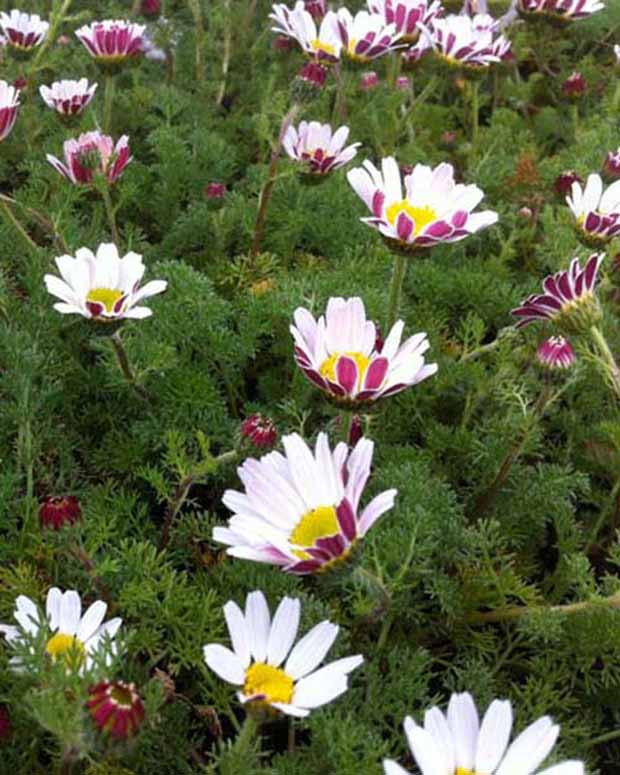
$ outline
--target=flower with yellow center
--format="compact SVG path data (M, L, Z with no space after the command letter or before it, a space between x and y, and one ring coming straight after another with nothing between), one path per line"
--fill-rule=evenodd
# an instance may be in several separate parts
M452 695L445 715L439 708L433 707L425 713L422 727L409 717L405 719L404 726L410 749L422 775L584 775L583 762L568 761L544 770L538 769L553 749L559 733L559 727L547 716L540 718L528 727L510 743L513 720L512 707L509 701L493 700L481 722L472 696L468 693ZM409 775L405 769L395 762L387 760L383 762L385 775Z
M327 12L323 18L318 29L315 19L306 9L303 0L298 0L292 10L282 3L273 4L270 18L277 24L272 29L275 33L294 39L308 56L324 65L333 64L340 59L342 44L338 32L336 14L332 11Z
M204 656L207 666L224 680L239 687L238 696L251 712L261 714L268 710L303 717L313 709L332 701L348 689L348 675L364 661L360 655L337 660L318 668L337 637L339 627L328 621L320 622L295 644L300 620L300 600L286 597L282 599L272 619L263 592L255 591L248 595L244 612L231 600L223 608L232 644L232 650L218 644L209 644L204 647Z
M343 442L331 451L326 434L319 434L313 451L297 433L282 438L286 456L274 451L257 460L251 457L237 470L246 489L245 493L229 490L224 493L223 503L234 512L227 527L216 527L213 532L214 539L229 546L228 553L234 556L282 566L285 571L301 575L324 572L347 559L353 546L359 542L379 517L393 506L397 490L388 490L375 497L358 516L359 503L371 468L374 443L362 437L350 452Z
M92 656L103 647L107 640L107 660L114 650L113 639L121 624L121 619L117 618L104 622L107 605L101 601L96 601L82 615L82 607L79 594L72 590L64 592L54 586L49 590L46 601L45 615L42 615L37 606L30 598L22 595L17 598L14 617L19 626L7 625L0 625L0 631L9 643L21 643L27 638L35 638L42 627L49 632L44 648L45 655L55 661L62 660L69 670L78 670L89 669L92 663ZM19 670L21 663L19 658L14 658L11 663Z
M579 181L573 182L570 195L565 198L574 217L577 234L584 243L596 247L601 245L620 235L620 181L616 181L604 190L602 178L597 174L590 174L583 189Z
M79 314L85 317L105 322L127 318L141 319L153 314L149 308L139 305L142 300L163 292L167 286L166 281L152 281L140 288L140 283L145 270L141 255L131 252L120 258L115 244L100 244L95 255L87 248L80 248L74 257L66 255L55 259L61 277L47 274L44 278L48 291L62 301L53 306L63 314Z
M396 50L403 33L397 32L396 25L387 23L383 15L362 10L353 16L347 8L340 8L337 13L336 27L345 53L350 60L360 63L368 63Z

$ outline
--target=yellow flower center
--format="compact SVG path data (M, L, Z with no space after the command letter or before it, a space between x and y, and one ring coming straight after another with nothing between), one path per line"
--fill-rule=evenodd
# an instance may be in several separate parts
M414 235L417 236L421 231L438 218L437 212L429 206L417 207L413 206L406 199L399 202L395 202L386 209L386 217L391 225L395 224L400 214L404 213L410 217L414 222Z
M473 771L460 767L458 767L456 771L455 775L477 775Z
M335 57L336 55L336 51L335 47L331 45L321 41L320 39L315 39L310 41L310 46L312 50L318 53L324 53L330 56Z
M86 652L84 645L81 641L74 636L62 633L57 633L48 640L45 648L46 652L55 660L61 658L66 662L69 667L79 667L83 663Z
M344 355L354 360L358 368L359 382L360 385L371 362L370 358L359 352L345 352L343 353L334 353L325 360L320 367L319 371L322 376L332 381L336 381L336 364L339 358Z
M321 506L306 513L301 519L289 537L289 541L293 544L304 547L312 547L318 539L338 534L340 529L336 513L336 509L332 506ZM297 550L293 552L300 559L310 559L310 555L306 552Z
M270 704L276 702L289 704L292 698L294 684L292 678L281 669L264 663L257 662L249 667L246 671L243 691L246 696L263 695L264 701Z
M108 313L113 313L115 304L123 297L124 293L118 289L100 288L95 288L90 291L87 296L87 301L103 305L105 309Z

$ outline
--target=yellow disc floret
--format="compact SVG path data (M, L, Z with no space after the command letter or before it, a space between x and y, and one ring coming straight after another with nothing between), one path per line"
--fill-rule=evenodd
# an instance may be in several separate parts
M306 547L312 547L318 539L338 534L340 531L336 510L333 506L321 506L306 513L301 519L289 537L290 542L299 546Z
M335 47L318 39L310 40L310 46L312 50L318 53L323 53L331 57L336 57L336 51Z
M70 667L79 667L83 662L86 651L83 643L73 635L61 633L57 633L48 640L45 648L46 652L55 660L59 658L63 659Z
M361 383L368 368L372 360L361 352L345 352L343 353L334 353L325 360L320 367L319 371L322 376L334 382L336 381L336 365L340 357L346 356L354 360L358 367L359 383Z
M431 223L437 220L438 216L435 210L427 205L420 207L413 206L406 199L392 204L386 208L386 216L389 223L393 226L396 222L400 214L404 213L412 219L414 223L414 236L416 236Z
M281 669L264 663L257 662L249 667L246 671L243 691L246 696L251 696L261 695L266 703L290 703L293 695L294 682L292 678Z
M101 304L109 314L113 313L115 305L124 295L123 291L117 289L101 288L94 288L87 294L86 301L94 303Z

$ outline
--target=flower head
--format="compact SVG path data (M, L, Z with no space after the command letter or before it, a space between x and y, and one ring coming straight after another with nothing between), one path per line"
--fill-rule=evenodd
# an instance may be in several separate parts
M6 39L7 45L15 49L28 52L43 42L48 32L49 23L42 20L38 14L30 14L14 9L9 13L0 12L0 27Z
M51 165L62 175L74 184L92 185L96 173L106 177L109 184L115 183L120 177L132 159L128 142L128 137L124 134L114 146L113 138L98 131L93 131L81 135L76 139L67 140L63 146L65 164L57 158L48 154L46 158Z
M538 320L550 321L568 332L579 332L595 323L600 317L601 312L594 290L600 265L605 254L592 254L582 270L579 258L575 257L571 262L568 270L560 271L553 275L547 276L543 282L543 293L531 295L512 311L512 315L519 318L518 329Z
M145 26L124 20L104 20L85 25L78 29L75 34L93 58L99 63L109 65L116 65L141 54Z
M379 78L378 74L374 71L367 71L361 75L360 80L360 88L365 91L367 91L376 88L379 84Z
M9 644L22 642L25 636L36 636L43 627L50 634L45 645L45 654L52 660L62 659L71 670L91 667L93 655L100 649L105 638L113 640L122 622L119 617L103 622L108 607L103 601L95 601L82 616L82 604L79 594L73 590L64 592L53 586L47 594L45 617L39 610L36 604L28 597L21 595L17 598L14 616L19 626L0 624L0 629ZM14 658L10 661L16 668L20 666L19 658Z
M204 646L204 657L208 666L222 679L240 688L237 695L240 701L257 711L271 710L298 717L305 717L314 709L334 700L348 689L348 675L363 663L363 657L359 655L339 659L317 669L336 640L340 627L326 620L315 626L294 645L298 632L300 617L300 600L286 597L282 599L272 619L262 591L248 593L244 613L235 602L229 601L223 609L234 650L215 643Z
M577 99L583 96L587 89L587 83L583 75L579 71L574 71L564 82L562 85L562 91L565 96L573 99Z
M584 19L605 8L605 3L601 0L516 0L518 11L523 15L555 21L570 21Z
M343 53L351 60L358 63L367 63L395 50L400 37L395 25L387 23L382 15L361 10L354 17L347 8L339 8L336 17L336 26L341 39Z
M89 688L89 699L87 703L88 710L94 722L100 731L117 739L124 740L135 735L144 720L145 714L144 704L133 683L128 683L117 681L111 683L106 681Z
M64 116L73 116L82 112L93 98L97 87L96 82L89 86L88 80L84 78L78 81L74 80L64 80L55 82L49 87L43 85L39 88L41 96L48 106Z
M613 182L604 192L602 178L597 174L590 174L583 189L579 182L573 182L571 195L567 196L566 200L575 218L575 226L580 237L585 244L597 246L610 240L620 233L620 181Z
M289 157L301 164L306 172L316 176L324 175L345 165L354 158L361 143L355 143L344 147L349 135L349 127L343 126L333 133L330 124L321 124L315 121L308 122L302 121L297 128L293 126L289 126L284 136L282 144Z
M327 12L318 27L313 17L305 7L303 0L299 0L292 10L282 3L273 5L270 17L276 24L272 31L296 40L304 52L314 60L322 64L331 64L340 60L342 44L337 26L337 15L331 11Z
M410 716L405 719L404 726L410 749L422 775L474 775L479 772L489 775L584 775L583 762L569 761L544 770L537 769L551 753L561 729L546 715L530 725L510 743L513 720L512 707L510 701L494 700L488 708L481 722L472 696L468 693L452 695L445 715L437 706L425 712L424 725L418 725ZM394 761L384 761L385 775L407 775L407 771Z
M47 274L44 279L48 292L62 301L53 307L63 314L79 314L84 317L106 322L128 318L141 319L149 317L152 313L151 309L139 305L143 300L163 292L167 286L167 281L155 280L139 287L145 270L141 255L131 252L120 258L116 245L109 243L102 243L95 254L87 248L77 249L75 257L66 254L55 259L61 277Z
M142 0L140 9L142 14L146 16L158 16L161 12L161 0Z
M620 178L620 147L615 151L610 151L607 155L604 164L604 171L610 176L614 178Z
M552 336L544 341L539 347L537 351L537 358L539 363L545 368L553 371L558 370L564 370L573 366L576 361L576 356L573 348L568 340L561 336Z
M204 192L207 199L214 200L219 200L223 199L226 195L227 191L226 185L221 182L211 182L205 187Z
M437 364L425 364L424 354L430 346L425 333L417 333L401 344L404 322L397 321L382 344L377 346L377 328L371 320L367 320L363 301L359 298L330 298L325 315L316 320L306 308L298 308L294 315L295 325L290 329L295 341L295 360L308 380L328 393L336 402L355 405L367 404L395 394L428 378L437 371Z
M499 24L487 14L478 14L472 17L465 14L461 14L433 20L432 26L421 26L422 32L437 55L449 65L467 70L479 71L510 57L511 44L504 36L498 33Z
M67 525L72 525L81 519L82 514L80 504L77 498L73 496L52 496L45 499L41 504L39 508L39 519L42 527L58 530Z
M571 192L573 183L576 182L581 183L583 182L580 176L573 170L569 170L561 173L554 181L554 190L560 195L564 197Z
M259 412L251 415L242 422L241 427L241 436L246 439L256 448L265 450L271 448L277 443L278 437L278 432L273 422L270 418L263 416Z
M227 527L216 527L213 532L214 540L229 545L228 555L282 566L285 571L302 575L326 571L347 560L354 546L367 532L381 515L393 507L396 490L388 490L375 497L358 516L359 502L370 472L374 445L370 440L361 439L350 453L346 444L340 443L331 451L326 434L320 433L313 452L298 434L283 436L284 454L272 451L258 460L249 458L237 471L245 487L244 493L232 490L225 491L223 502L233 513Z
M416 41L419 35L419 24L431 25L436 17L441 13L442 7L439 0L367 0L368 9L373 13L382 15L387 24L393 24L397 33L401 36L403 42L412 43Z
M379 231L390 244L410 251L431 247L442 242L456 242L497 222L497 213L493 211L472 212L485 195L476 185L455 184L454 169L450 164L442 163L433 169L425 165L417 164L410 174L404 176L404 196L400 170L394 158L389 157L382 160L381 172L369 161L365 161L362 167L355 168L346 174L350 184L371 212L373 216L361 220Z
M4 140L10 133L14 126L20 105L20 90L0 79L0 141Z
M328 10L327 7L327 0L304 0L304 4L305 10L309 12L313 18L319 21L325 16Z

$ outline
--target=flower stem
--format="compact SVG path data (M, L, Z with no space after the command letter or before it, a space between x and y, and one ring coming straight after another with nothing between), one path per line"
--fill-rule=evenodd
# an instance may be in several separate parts
M384 333L386 337L397 319L401 302L403 287L407 269L408 262L408 258L405 254L395 253L391 280L390 285L388 303L388 310L386 322L386 329Z
M201 0L188 0L194 21L195 47L195 54L194 58L195 64L195 78L198 83L202 83L204 79L203 52L204 36L205 36L203 15L202 11Z
M107 218L113 242L114 242L120 250L120 237L116 221L115 213L111 198L109 187L105 182L101 188L101 192L105 208Z
M620 591L612 596L569 604L547 606L543 605L529 606L514 606L487 612L475 612L465 616L464 621L469 624L478 625L511 621L517 620L534 613L559 613L570 615L606 608L620 609Z
M593 340L600 357L600 361L605 368L608 377L616 397L620 400L620 370L606 340L604 335L597 325L594 325L589 329Z
M249 752L251 745L257 734L260 726L257 720L248 714L233 746L233 751L237 754L243 755Z
M110 130L115 89L115 75L111 72L106 72L105 79L104 107L103 118L103 124L102 128L104 133L108 134Z
M7 203L3 196L0 200L1 209L6 219L15 229L32 250L37 252L41 249L28 234L26 230Z
M572 124L573 124L574 139L577 140L579 129L579 107L577 101L574 101L571 107Z
M479 133L479 92L480 86L479 81L476 79L470 82L471 104L471 158L475 160L477 152Z
M68 12L72 4L72 0L65 0L57 13L52 13L50 20L50 26L44 41L38 49L32 60L31 66L33 71L51 44L55 42L58 29Z
M119 331L115 331L110 338L114 348L120 370L127 381L144 400L149 400L149 395L142 385L137 382L135 375L131 367L128 356L121 339Z
M218 90L216 100L216 106L221 106L225 95L231 55L232 41L232 21L230 13L230 0L224 0L224 10L225 16L224 23L223 48L223 55L221 69L221 81Z
M281 124L276 144L272 150L268 171L267 179L261 191L259 199L259 206L253 234L250 252L250 258L254 259L260 252L261 245L268 208L276 178L279 156L281 145L287 130L293 121L299 109L299 105L295 103L284 117Z
M354 412L344 410L341 415L342 434L342 440L348 445L350 445L350 440L353 423L355 416Z

